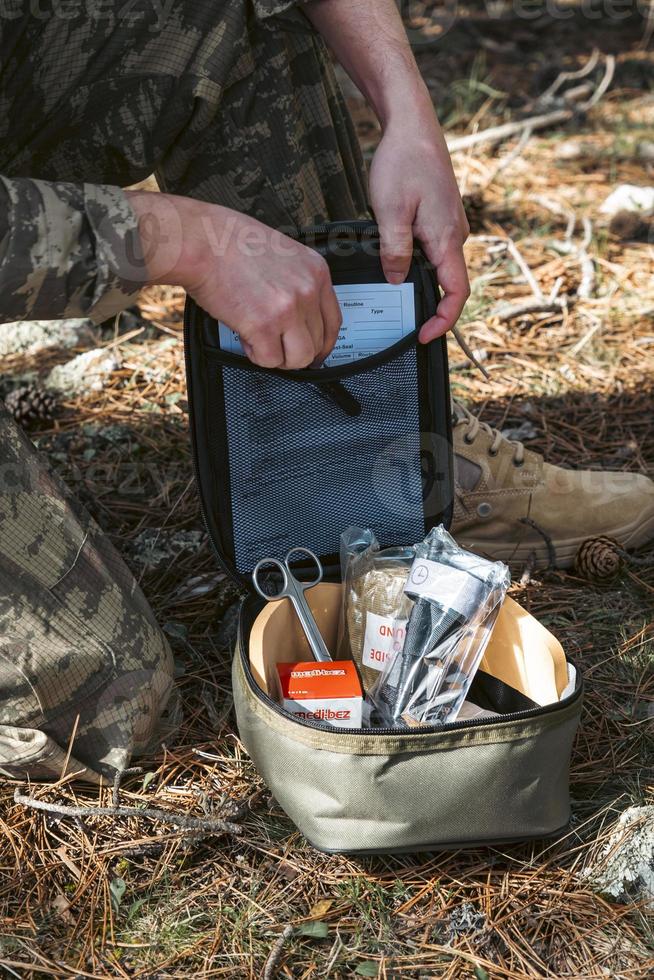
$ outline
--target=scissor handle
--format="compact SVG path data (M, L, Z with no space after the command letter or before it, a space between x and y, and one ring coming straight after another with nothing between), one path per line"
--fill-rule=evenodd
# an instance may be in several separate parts
M254 586L259 595L267 601L273 601L287 597L292 601L315 660L325 662L331 661L331 657L305 598L304 592L319 583L323 577L323 570L319 558L309 549L298 547L290 550L283 563L276 559L263 559L256 565L252 574ZM308 582L299 579L293 574L289 563L298 555L308 557L316 564L317 578ZM259 581L260 569L270 566L276 568L282 575L282 586L280 591L270 594L264 591Z
M255 589L260 596L267 601L273 601L289 595L290 577L290 571L286 562L283 563L277 559L273 558L267 558L258 562L253 571L252 578ZM261 585L259 579L262 569L271 566L278 570L282 577L282 583L280 591L273 594L265 591Z
M317 585L322 581L323 575L323 567L317 555L309 549L304 547L294 547L288 553L285 560L286 569L296 582L304 591ZM291 562L298 556L308 556L316 567L317 575L315 579L308 581L298 579L291 569Z

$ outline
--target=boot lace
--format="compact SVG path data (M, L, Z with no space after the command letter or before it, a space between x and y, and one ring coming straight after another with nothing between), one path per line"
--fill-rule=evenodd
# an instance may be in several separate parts
M455 412L455 426L465 425L467 430L463 438L468 445L473 445L480 431L484 431L492 440L488 450L489 456L497 456L503 443L508 443L513 449L513 465L522 467L525 457L525 448L522 442L508 439L497 429L492 427L475 416L457 401Z

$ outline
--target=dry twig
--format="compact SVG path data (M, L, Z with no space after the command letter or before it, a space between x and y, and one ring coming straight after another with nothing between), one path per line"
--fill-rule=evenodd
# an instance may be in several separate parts
M549 88L544 91L540 97L541 102L552 98L565 83L569 81L575 81L580 79L586 77L593 72L599 62L600 52L598 48L594 47L592 52L586 63L578 70L560 72Z
M263 970L262 980L273 980L279 967L284 950L286 944L292 935L294 930L292 925L288 924L276 941L271 950Z
M26 795L16 788L14 795L14 801L24 806L55 815L84 818L92 816L147 818L176 826L184 830L203 831L209 834L219 834L226 833L238 835L243 834L243 828L231 822L213 818L203 818L171 813L161 809L118 806L105 807L95 806L84 807L50 803Z
M483 143L496 144L528 130L530 134L536 131L571 121L575 115L587 112L599 102L606 93L613 79L615 71L615 59L611 54L606 57L604 73L601 80L587 100L582 101L583 96L590 90L586 85L568 91L562 95L563 106L543 112L537 109L545 106L568 79L583 77L594 69L598 61L598 53L595 49L586 65L578 72L563 72L538 100L535 105L536 113L522 119L496 126L460 137L450 138L447 142L450 153L455 154Z
M450 154L456 154L484 143L498 143L517 135L521 134L527 129L533 132L569 121L573 118L574 112L570 109L557 109L549 112L533 116L520 120L499 125L464 136L448 139L447 143Z
M544 313L561 312L567 308L568 302L566 298L556 298L544 297L540 299L529 299L511 304L500 304L492 310L491 316L505 322L514 319L536 313Z

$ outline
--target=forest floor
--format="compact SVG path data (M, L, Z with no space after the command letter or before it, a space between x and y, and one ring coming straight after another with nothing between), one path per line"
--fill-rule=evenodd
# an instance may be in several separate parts
M514 587L514 596L556 634L585 675L587 694L572 761L572 824L562 839L508 847L361 860L320 854L307 844L270 795L239 742L231 709L229 665L238 594L220 573L202 528L193 482L187 425L182 330L183 297L171 289L153 288L96 342L116 355L104 387L62 400L54 423L31 431L35 442L109 535L139 580L174 648L186 718L177 740L122 783L121 803L199 815L218 812L225 799L238 805L241 835L195 838L146 818L70 817L43 814L14 802L15 783L0 784L0 975L8 977L171 978L351 977L519 979L524 978L641 978L654 975L654 923L638 883L624 885L612 856L639 845L647 877L647 832L654 838L654 568L645 561L601 587L570 573L548 571ZM491 376L486 381L451 341L454 393L495 426L519 431L554 464L654 473L654 231L644 221L610 224L599 206L622 183L654 187L654 60L642 15L609 22L569 5L570 20L545 13L531 19L465 8L451 25L430 19L430 2L412 25L418 56L451 139L569 104L538 101L562 70L579 70L598 48L597 66L586 76L562 86L591 85L579 98L587 101L605 76L611 83L591 107L576 108L572 119L497 143L480 142L453 155L473 229L467 247L473 290L462 324L467 341ZM70 359L80 349L5 356L0 379L5 394L22 379ZM83 806L111 803L111 789L91 790L66 782L30 791L45 801ZM380 135L371 113L349 85L348 96L367 155Z

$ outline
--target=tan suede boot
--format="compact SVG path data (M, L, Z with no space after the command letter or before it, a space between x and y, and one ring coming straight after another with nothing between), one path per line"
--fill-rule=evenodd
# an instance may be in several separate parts
M581 542L604 534L616 539L625 549L638 547L654 537L654 482L642 474L607 471L572 471L546 463L541 455L527 450L521 442L507 440L500 432L481 422L461 405L454 403L454 438L456 489L452 532L459 544L479 554L508 562L515 568L525 564L533 552L536 568L572 566Z

